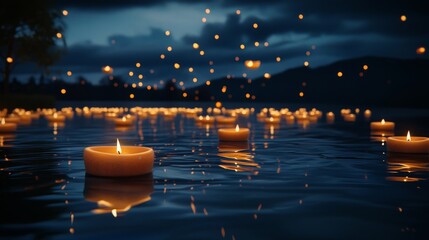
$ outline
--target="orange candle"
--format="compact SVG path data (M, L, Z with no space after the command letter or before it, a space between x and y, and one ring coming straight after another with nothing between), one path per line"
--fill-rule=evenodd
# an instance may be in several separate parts
M94 146L85 148L84 153L84 158L86 173L97 176L114 177L122 177L143 175L152 172L154 159L154 152L152 148L135 146L120 146L119 140L117 140L117 146Z
M409 130L407 136L398 136L388 137L387 142L387 150L390 152L411 153L421 153L428 154L429 152L429 138L425 137L417 137L415 136L411 137Z
M349 114L343 115L344 120L348 122L354 122L356 119L356 115L351 113L352 114Z
M335 121L335 114L333 112L329 112L326 114L326 118L327 122L328 122L330 123Z
M217 116L216 118L216 122L219 124L232 124L236 122L236 118L235 117L231 117Z
M382 118L381 122L371 122L370 125L370 129L373 131L393 131L395 126L395 123L393 122L387 122L383 119Z
M115 119L115 121L114 121L116 125L116 126L121 127L127 127L132 125L133 121L132 119L128 118L127 119L124 115L122 118Z
M222 128L218 130L219 140L222 141L247 141L249 137L249 132L250 132L248 128L240 128L238 124L237 123L236 128Z
M49 122L64 122L66 118L64 115L60 114L57 114L56 112L51 116L45 116L46 118Z
M15 123L6 123L5 118L2 118L0 122L0 132L14 132L16 130L17 126L17 124Z
M266 118L265 121L265 123L270 124L276 124L280 123L280 118L276 118L270 117L271 118Z
M215 119L216 118L211 117L208 115L207 115L204 117L201 115L196 119L198 123L214 123Z

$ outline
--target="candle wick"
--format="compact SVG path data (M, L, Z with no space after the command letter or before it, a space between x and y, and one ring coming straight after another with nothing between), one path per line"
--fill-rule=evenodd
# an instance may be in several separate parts
M118 154L121 154L120 150L119 152L118 150Z

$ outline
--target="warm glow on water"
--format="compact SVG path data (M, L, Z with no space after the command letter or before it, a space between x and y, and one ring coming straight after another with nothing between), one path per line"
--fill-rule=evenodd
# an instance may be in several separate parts
M57 238L69 238L71 231L76 239L82 239L99 234L100 229L105 229L109 235L118 236L132 232L136 238L187 239L191 235L196 239L217 239L224 234L226 239L251 239L259 238L284 239L294 236L311 239L316 235L322 236L329 227L342 225L345 219L355 235L364 238L358 231L367 229L361 222L372 222L369 228L385 237L394 239L398 232L388 230L408 226L409 220L404 214L429 209L424 189L429 180L429 161L426 156L386 154L386 141L370 137L369 122L380 122L382 116L387 120L394 119L399 127L410 127L414 135L429 136L428 130L415 116L426 120L429 116L425 109L370 108L374 118L365 119L365 111L371 106L359 106L360 111L355 110L356 106L323 106L295 104L254 103L252 88L244 88L241 93L245 103L233 103L221 100L195 104L186 102L196 96L195 89L177 92L184 102L173 103L138 102L138 98L144 94L151 94L144 84L145 88L129 88L126 97L134 93L136 98L125 103L116 102L115 106L95 108L92 102L80 102L71 109L58 107L55 112L59 118L71 111L73 115L62 124L49 124L45 117L53 116L54 110L41 110L39 119L34 119L30 125L19 126L13 134L0 133L2 160L0 166L3 187L0 192L9 205L3 209L4 216L13 216L13 227L20 230L14 236L27 236L43 222L39 232L48 235L54 231ZM83 151L88 146L107 146L112 159L103 158L104 164L112 164L118 161L127 161L128 146L146 146L154 149L155 158L152 175L129 178L107 178L90 176L86 173ZM248 127L250 134L247 142L219 141L219 128L229 129L231 134L239 134ZM114 121L123 117L127 121L135 119L131 128L116 128ZM225 99L234 89L230 86L212 83L220 93L225 86ZM342 114L356 114L355 122L347 122L341 117L328 121ZM312 222L307 219L323 219L330 214L336 214L329 222ZM219 116L235 117L234 123L220 123ZM415 215L413 220L425 223L425 215ZM283 228L303 224L305 228ZM342 211L337 211L329 206L341 206ZM306 97L312 97L313 93L306 89ZM181 81L187 85L184 79L176 79L177 87ZM296 91L293 96L298 100L302 100ZM183 70L187 73L189 65L184 64ZM177 224L178 220L193 224ZM119 169L112 165L112 171ZM246 92L251 98L245 99Z

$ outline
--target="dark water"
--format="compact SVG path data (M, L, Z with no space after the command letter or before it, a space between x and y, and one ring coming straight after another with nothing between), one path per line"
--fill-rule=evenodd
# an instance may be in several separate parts
M273 129L256 120L255 114L247 118L240 117L238 123L251 127L251 136L248 144L235 145L219 143L217 137L217 126L198 126L193 120L179 115L172 122L159 117L140 120L132 129L121 131L104 119L75 117L56 129L43 118L33 121L31 125L21 126L14 135L3 135L0 150L1 207L0 238L39 239L115 239L124 237L135 239L401 239L428 239L429 187L429 156L403 155L389 155L381 142L370 136L369 123L361 114L354 123L345 122L339 117L338 106L321 110L336 112L336 123L328 124L323 118L314 124L288 124L284 121ZM142 145L154 148L156 156L153 175L127 179L109 179L86 176L82 157L84 147L96 145L114 145L117 137L125 145ZM373 109L372 120L384 117L397 123L396 133L402 135L409 129L417 135L429 136L429 114L428 110ZM101 200L110 202L117 205L97 204ZM230 148L241 148L239 152L230 152ZM113 216L112 209L117 209L117 217Z

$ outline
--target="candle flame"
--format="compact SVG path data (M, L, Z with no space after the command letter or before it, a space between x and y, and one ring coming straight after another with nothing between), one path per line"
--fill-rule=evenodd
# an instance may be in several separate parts
M111 214L112 212L113 217L115 217L116 219L117 215L117 210L116 209L112 209Z
M201 114L199 117L199 120L203 120L203 116Z
M239 132L240 129L238 124L237 123L235 130L237 132Z
M272 122L274 121L273 117L270 117L269 121Z
M381 121L382 126L383 125L385 124L385 120L383 118Z
M406 141L411 141L411 138L410 131L408 131L406 139Z
M53 115L53 118L57 118L58 116L57 112L56 114L55 112Z
M4 125L5 123L5 118L2 118L1 120L1 124Z
M206 115L206 120L210 120L210 116L208 115Z
M126 117L124 115L122 118L123 123L124 122L126 121Z
M117 150L118 154L122 154L120 153L122 152L119 140L117 138Z

